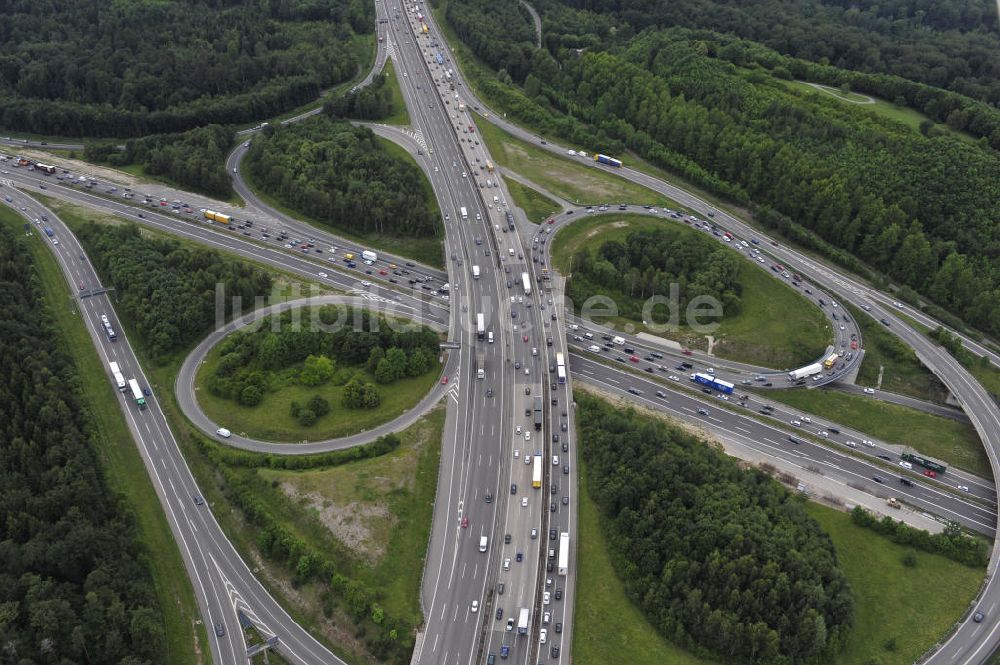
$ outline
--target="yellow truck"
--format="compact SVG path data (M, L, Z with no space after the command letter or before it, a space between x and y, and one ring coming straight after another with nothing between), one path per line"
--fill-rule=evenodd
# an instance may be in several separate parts
M214 221L224 224L229 224L231 220L231 216L221 213L210 210L204 210L203 212L205 218Z
M352 253L345 253L344 256L345 259L349 261L354 259L354 254Z
M493 173L495 169L494 165L491 161L487 161L486 166L489 173Z

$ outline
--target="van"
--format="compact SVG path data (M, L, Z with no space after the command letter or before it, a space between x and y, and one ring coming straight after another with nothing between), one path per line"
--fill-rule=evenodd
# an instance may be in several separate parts
M486 552L488 547L488 536L484 536L486 535L480 537L479 550L481 552Z
M489 331L488 334L488 343L492 344L493 342L494 344L494 336L493 331Z
M231 435L231 431L225 428L220 428L216 430L216 434L223 438L229 438Z
M612 342L617 345L624 345L625 343L625 339L619 336L615 336L614 338L613 336Z

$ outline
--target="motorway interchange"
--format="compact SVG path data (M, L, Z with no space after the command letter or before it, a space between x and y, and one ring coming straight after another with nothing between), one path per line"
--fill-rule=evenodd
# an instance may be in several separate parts
M736 439L772 457L825 465L824 474L885 494L876 476L893 481L901 473L897 450L860 432L801 414L754 394L748 402L706 395L688 382L688 370L708 371L739 386L788 387L787 373L718 361L629 336L620 346L600 338L622 334L569 318L558 287L533 278L528 289L507 284L549 262L540 231L519 218L510 229L503 179L480 168L493 161L475 133L475 122L491 121L524 140L538 139L484 110L478 120L458 103L483 110L448 57L437 63L433 19L414 8L379 3L380 59L392 56L416 135L376 128L411 150L428 176L445 217L447 274L387 255L361 269L347 269L339 255L356 245L266 208L242 183L237 172L247 142L232 153L226 165L249 207L234 214L244 222L226 228L195 217L201 208L220 209L216 202L150 185L139 199L122 199L119 192L48 181L46 193L236 253L349 293L361 302L390 304L416 319L447 326L449 341L457 344L444 369L449 381L438 388L448 404L437 501L422 591L425 624L418 638L415 663L487 663L491 657L517 663L558 662L570 654L575 576L576 443L571 391L573 381L582 380L633 401L701 423L720 437ZM240 617L252 622L288 660L297 663L339 663L339 659L298 625L259 584L220 529L201 497L153 395L139 411L131 395L122 393L122 407L175 534L210 633L213 663L247 662L239 625ZM662 193L703 216L688 220L733 246L777 278L793 281L832 316L836 300L850 303L891 324L889 330L911 345L958 399L984 442L996 475L1000 428L996 409L983 390L952 358L895 315L892 298L774 241L687 192L634 170L592 164ZM118 329L113 308L79 245L54 214L18 190L8 190L10 206L53 229L50 245L79 301L93 340L106 362L116 362L125 375L149 386L124 333L109 340L102 316ZM946 481L969 489L958 491L941 479L891 486L890 493L915 507L996 537L996 489L990 482L949 469ZM975 605L990 621L963 621L927 662L980 663L997 647L1000 597L991 560L988 581ZM843 348L845 360L830 367L816 384L840 380L861 362L861 334L843 312L835 320L831 352ZM40 174L18 169L4 174L5 183L30 192L42 182ZM565 384L549 371L559 353L570 362ZM482 312L495 341L480 340L474 323ZM478 353L489 379L477 379ZM920 312L906 313L922 323L935 323ZM962 340L974 350L997 358L971 340ZM546 141L543 148L565 155L564 148ZM319 450L361 442L322 443ZM470 274L473 264L482 268L478 280ZM555 228L581 215L565 215ZM634 349L626 357L615 349Z

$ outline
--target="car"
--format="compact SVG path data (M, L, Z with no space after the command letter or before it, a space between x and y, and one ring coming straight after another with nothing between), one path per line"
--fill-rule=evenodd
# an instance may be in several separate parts
M529 430L525 430L524 434L524 438L526 442L530 442L531 438L531 431Z
M509 645L502 645L501 648L501 658L504 659L508 658L510 650L510 649ZM512 619L510 621L512 624Z
M467 516L463 516L462 520L461 521L461 527L464 528L468 528L469 521Z
M874 477L873 475L873 480L878 483L883 483L886 481L881 476L875 475Z
M202 496L200 495L194 495L193 499L197 506L198 505L204 505L204 500Z
M558 658L560 654L560 647L555 645L554 644L551 648L550 653L553 658Z
M928 469L923 471L923 475L930 478L936 478L937 474L935 471Z
M830 433L825 430L821 430L817 433L821 436L825 438L828 438Z
M670 375L668 378L673 381L678 382L680 380L678 376L674 375Z
M973 617L973 621L977 623L981 623L984 620L985 616L983 612L979 611L978 611L974 613Z
M532 528L530 532L530 538L533 539L537 539L537 530L536 528Z
M361 283L362 286L366 288L371 287L372 285L371 281L363 280Z
M230 438L231 434L230 430L223 428L219 428L215 431L217 435L223 438Z
M562 632L562 624L561 622L557 622L554 626L554 630L557 634L561 634Z
M514 624L514 620L511 616L510 618L508 618L505 630L509 632L513 630Z
M547 629L543 628L539 630L539 643L541 644L545 644L547 640Z
M905 461L899 461L898 463L900 467L910 470L912 470L913 467L912 463Z
M866 439L862 439L862 443L867 446L870 447L874 447L875 445L873 441L871 440Z
M543 605L549 605L551 602L551 592L547 591L543 592Z
M556 600L561 600L562 596L562 589L561 587L557 587L554 593L554 596Z
M485 494L484 499L487 504L492 503L493 498L491 493L488 490Z
M708 416L708 414L707 410L703 408L699 408L698 411L699 414L704 416Z
M800 420L795 419L790 421L790 424L794 426L799 427L803 424Z
M498 607L495 614L496 618L496 620L501 620L503 616L503 609L499 607Z
M874 395L876 391L872 388L864 388L864 393L870 395Z
M448 383L449 379L448 376L443 376L441 379L440 383L443 385L449 384Z
M473 613L477 613L479 608L479 601L477 600L473 600L470 607L470 612Z
M220 637L225 635L225 629L222 623L216 621L214 625L215 634Z
M511 566L511 560L508 556L508 558L505 558L503 564L503 568L505 571L509 571Z
M521 507L524 508L528 506L528 497L523 497L521 501Z
M970 488L968 486L962 485L958 485L957 488L961 491L966 492L970 492Z

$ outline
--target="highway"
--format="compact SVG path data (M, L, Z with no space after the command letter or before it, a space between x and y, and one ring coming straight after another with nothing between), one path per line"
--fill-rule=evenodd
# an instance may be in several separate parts
M805 438L794 444L787 437L796 414L776 404L768 422L680 388L623 370L587 358L562 308L560 294L535 276L533 239L522 224L507 225L505 187L485 168L491 158L478 140L472 113L458 110L459 102L482 107L462 84L430 16L430 35L420 36L415 12L385 8L384 50L394 57L404 98L425 149L417 159L429 177L444 214L450 298L389 282L393 275L346 270L337 256L320 255L305 241L312 238L341 251L350 244L255 205L253 212L304 241L289 248L270 241L254 225L235 232L203 221L182 221L183 213L158 213L155 194L140 218L134 204L48 180L47 193L262 262L368 300L385 300L428 322L448 326L450 340L461 344L446 362L447 381L432 396L446 395L448 406L436 505L423 586L424 623L413 662L471 664L509 648L511 663L557 662L571 645L575 555L567 577L552 572L550 529L576 537L575 419L570 399L574 371L580 380L692 422L766 455L807 467L821 464L822 474L880 496L888 494L984 533L997 534L996 490L973 477L956 472L971 487L968 499L925 478L904 487L890 471L899 451L880 443L843 454ZM121 402L187 565L204 618L222 624L221 636L209 627L214 663L245 662L235 611L241 608L265 635L279 636L281 654L294 663L341 662L289 618L253 577L214 521L210 507L195 502L198 491L153 396L142 412L123 394ZM649 187L695 211L705 232L733 233L732 245L765 269L777 262L816 288L810 299L851 302L910 345L960 402L987 449L995 477L1000 473L1000 415L984 389L949 355L894 314L900 311L932 327L937 324L921 313L899 307L867 285L779 243L688 192L631 169L605 167L588 163ZM1000 590L991 559L987 584L975 605L991 619L981 624L965 620L926 662L972 665L984 662L1000 642ZM71 285L83 284L83 296L100 283L73 238L51 212L16 192L11 204L31 220L46 214L61 244L50 243ZM99 352L148 385L122 331L113 343L102 333L101 314L118 321L105 295L81 298L81 309ZM849 349L854 322L831 317L835 348ZM574 342L570 377L563 385L550 370L558 352L567 357ZM41 176L21 170L3 176L9 183L37 191ZM506 628L522 607L530 611L528 638ZM531 466L522 460L540 452L544 474L540 488L532 488ZM815 384L841 379L860 359L860 353ZM631 336L628 344L682 360L686 353L659 349ZM742 384L755 369L718 362ZM489 113L489 119L522 139L538 143L532 136ZM479 338L474 321L481 312L494 343ZM534 430L534 398L542 397L542 428ZM842 427L839 442L865 436ZM379 256L384 268L406 264ZM565 156L564 148L548 142L544 148ZM529 273L530 291L521 285L521 272ZM486 378L476 379L476 368L484 363ZM434 277L414 264L412 274ZM434 61L435 51L447 58L442 66ZM235 170L242 151L230 155ZM481 537L489 538L485 553L480 551Z
M188 572L206 629L213 664L247 663L246 648L237 612L246 616L265 638L277 637L277 651L293 664L339 664L343 662L297 624L257 580L226 537L213 514L213 507L205 502L154 395L145 397L146 407L139 409L129 392L119 392L119 403L160 501ZM145 375L98 277L77 241L55 214L30 198L16 192L12 196L14 203L41 241L49 246L63 271L71 297L76 298L78 310L105 365L113 361L118 363L126 379L136 379L143 388L152 385ZM33 221L45 215L54 234L50 240ZM106 316L116 335L115 341L109 338L101 320Z

